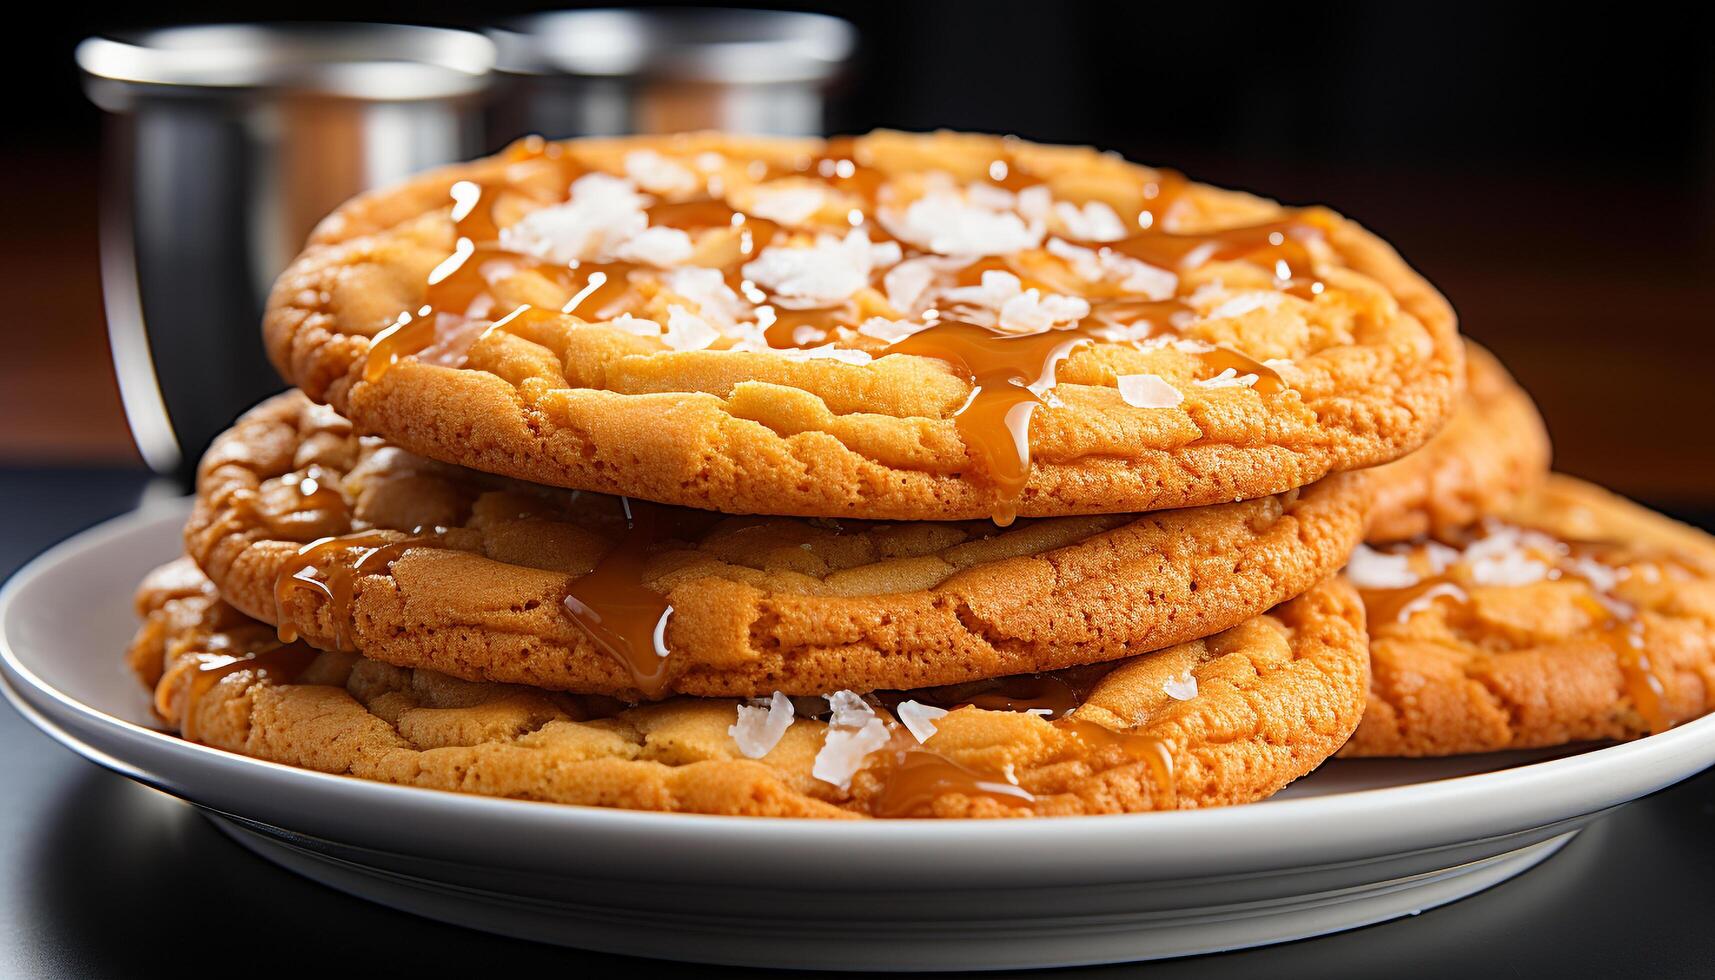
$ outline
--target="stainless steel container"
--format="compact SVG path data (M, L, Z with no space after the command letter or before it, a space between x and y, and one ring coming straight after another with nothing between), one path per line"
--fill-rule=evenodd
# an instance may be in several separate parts
M490 82L495 48L481 34L430 28L366 24L200 25L87 39L75 51L89 97L110 114L105 136L101 239L103 288L115 365L128 420L146 462L159 471L188 475L202 449L233 417L281 384L262 352L259 325L267 290L316 222L348 196L434 165L475 155L483 148L481 96Z
M824 95L852 53L856 35L850 24L832 17L796 12L715 9L573 10L526 17L490 31L499 52L498 66L511 91L498 103L493 133L502 140L532 132L551 137L666 132L712 128L751 133L810 135L824 131Z

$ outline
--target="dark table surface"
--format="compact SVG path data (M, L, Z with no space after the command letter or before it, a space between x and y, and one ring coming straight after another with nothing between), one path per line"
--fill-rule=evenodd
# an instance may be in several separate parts
M675 975L741 975L746 971L650 963L493 937L395 912L309 882L253 856L220 834L189 805L89 764L36 732L8 707L0 707L0 867L7 869L0 893L0 977L86 978L326 971L379 971L391 976L564 971L571 977L644 969ZM1207 977L1237 974L1294 977L1598 976L1709 977L1715 967L1715 770L1608 814L1542 865L1489 891L1422 914L1333 936L1268 948L1166 962L1079 970L1094 976ZM0 498L8 504L0 531L0 577L59 538L133 506L146 480L129 470L0 470Z

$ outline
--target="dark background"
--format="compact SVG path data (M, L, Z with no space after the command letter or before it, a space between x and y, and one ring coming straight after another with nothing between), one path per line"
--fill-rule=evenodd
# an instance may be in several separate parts
M1715 412L1715 232L1715 14L1676 5L1548 6L859 2L792 6L838 13L861 28L865 47L834 101L834 129L949 126L1087 143L1292 202L1325 202L1382 232L1454 300L1466 331L1497 350L1541 402L1564 468L1706 523L1715 517L1715 466L1707 424ZM0 971L9 975L132 976L210 968L429 972L459 964L600 975L638 970L638 963L500 941L379 909L311 885L244 855L185 807L73 758L0 708L0 773L12 802L0 809ZM96 263L96 154L100 117L81 95L70 52L79 38L101 31L231 19L353 19L473 25L547 5L345 2L36 5L9 28L0 147L0 287L8 305L0 337L0 577L50 541L131 504L142 485L107 359ZM1618 812L1541 868L1481 896L1414 918L1285 948L1093 973L1112 976L1708 975L1715 776L1707 775Z
M1635 3L1599 6L1018 3L939 2L786 4L840 14L860 27L864 45L850 78L835 91L834 129L957 127L1087 143L1292 202L1325 202L1380 231L1452 298L1467 332L1495 348L1540 401L1556 438L1561 467L1671 509L1698 508L1715 498L1715 473L1706 426L1715 409L1708 338L1715 327L1715 48L1708 9ZM37 5L38 24L15 32L4 63L9 94L0 171L8 199L0 283L11 303L0 367L0 465L134 462L106 359L95 257L95 160L100 114L83 99L69 55L77 39L96 31L237 18L360 19L471 25L550 5L323 2L228 4L198 1L161 6L83 4Z

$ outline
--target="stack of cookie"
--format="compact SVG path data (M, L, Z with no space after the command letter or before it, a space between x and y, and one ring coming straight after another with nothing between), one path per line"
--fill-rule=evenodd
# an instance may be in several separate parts
M1380 240L1339 215L1215 189L1092 151L978 136L883 133L829 141L696 136L522 144L352 201L326 220L275 289L263 330L276 365L299 390L264 401L203 458L184 559L151 575L138 596L145 623L129 655L163 719L188 739L274 761L402 784L565 803L712 813L844 817L1058 815L1193 807L1260 800L1338 752L1428 754L1642 734L1708 709L1715 552L1698 534L1566 481L1545 482L1548 446L1533 408L1488 355L1464 352L1449 305Z

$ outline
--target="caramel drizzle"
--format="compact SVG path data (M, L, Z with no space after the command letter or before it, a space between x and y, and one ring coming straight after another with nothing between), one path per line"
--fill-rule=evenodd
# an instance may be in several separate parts
M952 710L967 705L985 710L1042 713L1051 720L1065 716L1085 700L1101 680L1118 665L1109 662L1064 669L1052 672L1023 674L907 692L896 692L884 698L884 704L896 712L897 704L909 699Z
M1281 220L1211 232L1180 234L1153 229L1110 243L1086 243L1087 247L1110 250L1160 268L1175 270L1193 269L1212 261L1244 260L1271 269L1277 282L1288 283L1313 270L1314 261L1307 242L1322 237L1317 212L1305 211Z
M976 799L990 799L1008 808L1036 810L1037 796L1004 775L985 775L928 748L910 748L896 756L881 774L881 789L870 802L871 812L878 817L903 818L930 815L937 797L956 794ZM1073 740L1086 759L1115 754L1130 762L1141 762L1148 768L1159 809L1173 809L1177 802L1173 757L1167 743L1158 737L1132 732L1117 731L1074 717L1063 717L1052 725Z
M912 749L905 752L886 774L881 790L871 803L871 811L876 817L901 818L925 816L931 812L936 798L952 794L992 800L1010 808L1030 808L1037 802L1034 794L1012 783L987 777L938 753L923 749Z
M1031 388L1053 388L1057 366L1078 348L1097 340L1085 326L1013 336L958 320L939 320L931 326L889 346L885 353L920 355L944 361L966 377L973 389L970 397L954 414L954 423L973 461L983 470L995 494L993 520L1002 527L1013 523L1032 471L1029 425L1036 407L1048 404ZM1240 375L1256 374L1253 388L1263 395L1281 392L1286 387L1278 372L1238 352L1222 347L1190 354L1216 375L1230 368Z
M815 347L832 339L835 332L840 325L840 318L844 311L838 308L818 308L799 310L779 310L774 321L762 332L766 342L770 348L782 349Z
M1036 407L1045 402L1027 386L1052 386L1055 368L1075 347L1102 338L1098 328L1105 322L1133 324L1147 319L1156 333L1187 306L1177 299L1163 302L1121 301L1097 305L1090 318L1070 330L1014 338L946 317L886 351L934 357L967 374L974 395L955 415L955 425L973 461L986 473L996 497L993 519L1004 527L1015 518L1032 469L1028 427ZM363 373L366 381L378 382L392 365L435 344L444 329L442 316L466 317L496 312L478 309L495 270L533 269L560 282L575 295L562 311L587 320L606 319L629 290L630 265L585 263L564 267L498 248L494 202L507 184L455 186L456 252L432 274L423 308L405 314L373 339ZM1308 242L1323 235L1321 211L1306 210L1277 221L1209 233L1183 234L1164 231L1161 218L1190 184L1180 175L1165 170L1143 186L1145 208L1136 216L1137 234L1113 243L1086 243L1161 267L1181 270L1210 261L1247 260L1272 268L1279 287L1307 299L1321 291L1321 283L1306 277L1314 266ZM734 269L779 233L775 223L747 216L718 199L658 203L648 208L650 224L681 229L729 226L745 230L726 268L731 288L757 303L767 298ZM855 138L834 139L794 172L815 175L873 207L887 174L857 162ZM763 337L771 349L814 347L834 337L843 309L777 310ZM1277 372L1237 352L1222 350L1200 355L1216 375L1230 367L1239 375L1255 374L1258 394L1274 394L1286 387ZM520 163L543 162L559 167L566 184L583 171L560 146L532 138L509 147L508 158ZM987 167L986 180L1014 192L1043 183L1006 149ZM963 284L979 283L984 270L1010 268L1005 259L982 259L957 273ZM866 219L871 235L884 232Z
M1150 771L1158 797L1165 805L1156 809L1171 809L1177 806L1177 795L1174 762L1171 750L1166 741L1158 737L1134 732L1118 731L1073 716L1061 719L1053 724L1079 742L1089 755L1103 754L1116 751L1127 759L1143 762Z
M667 632L673 609L668 595L652 587L644 577L655 548L664 542L700 534L722 519L724 515L621 498L627 530L589 573L573 581L563 602L573 621L598 650L627 670L638 690L651 699L663 695L669 678L670 647Z
M857 158L855 137L834 137L827 141L821 154L813 157L795 172L800 174L817 176L831 184L837 190L858 197L872 210L879 197L880 190L887 180L887 174L877 169L860 163ZM886 236L885 231L877 229L871 233Z
M200 655L183 688L184 693L179 714L179 729L185 739L195 741L198 735L197 706L201 699L224 678L243 671L253 671L280 684L290 684L321 653L301 643L281 643L261 650L235 655L213 652Z
M1003 527L1013 522L1031 470L1031 450L1028 429L1033 412L1045 402L1028 385L1052 387L1056 368L1075 348L1092 342L1092 338L1079 329L1048 331L1015 337L961 321L943 320L886 348L888 354L912 354L940 359L964 374L972 385L972 395L954 415L955 425L974 462L984 470L996 493L993 520Z
M1253 358L1229 348L1218 347L1213 350L1193 352L1191 356L1198 360L1206 371L1212 372L1211 378L1232 369L1238 376L1255 375L1257 380L1249 387L1263 395L1275 394L1286 390L1286 384L1278 372Z
M322 511L341 516L347 514L348 510L345 498L334 483L337 478L317 465L313 465L300 472L288 474L281 479L284 484L294 487L297 491L285 506L277 508L267 516L271 528L277 527L282 517L314 511Z
M299 639L299 632L286 615L286 604L295 592L309 590L321 595L327 601L334 626L333 649L347 650L350 634L356 629L353 605L357 581L363 576L388 572L395 561L412 548L445 548L445 542L438 536L416 534L400 537L398 532L372 530L322 538L302 546L277 572L274 587L277 634L282 643L291 643ZM322 567L329 559L350 551L358 552L356 559Z
M1667 710L1665 676L1648 655L1644 625L1635 607L1610 595L1566 559L1581 558L1613 567L1612 559L1618 546L1602 542L1570 542L1557 539L1561 550L1538 556L1550 566L1549 580L1572 580L1581 582L1610 601L1605 603L1591 597L1581 597L1580 603L1592 618L1598 639L1613 652L1629 699L1652 735L1675 725ZM1469 588L1477 587L1464 572L1462 558L1437 575L1428 576L1408 587L1360 590L1372 628L1404 622L1431 603L1447 601L1463 607L1470 603ZM1660 556L1656 559L1671 564L1671 557Z

